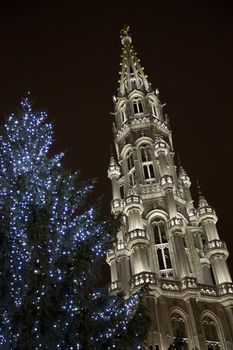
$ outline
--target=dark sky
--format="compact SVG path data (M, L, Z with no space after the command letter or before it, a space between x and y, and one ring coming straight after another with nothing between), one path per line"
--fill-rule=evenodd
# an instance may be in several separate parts
M215 208L219 218L218 226L220 237L226 241L232 253L228 263L233 266L232 187L232 160L233 72L232 67L233 57L232 32L233 14L230 1L177 1L108 1L108 6L93 1L24 1L2 0L0 6L0 114L2 119L17 106L20 97L30 90L37 108L48 110L50 119L55 122L56 150L66 150L65 165L73 169L80 169L82 179L98 177L99 181L96 191L96 197L104 192L104 206L107 211L111 194L110 185L106 175L109 158L109 149L112 142L112 117L108 114L113 111L112 95L116 93L120 58L120 47L119 32L124 23L130 25L135 48L154 88L159 87L162 101L167 103L166 111L169 115L172 127L175 150L179 155L183 165L192 180L192 191L196 200L195 185L197 178L209 203Z

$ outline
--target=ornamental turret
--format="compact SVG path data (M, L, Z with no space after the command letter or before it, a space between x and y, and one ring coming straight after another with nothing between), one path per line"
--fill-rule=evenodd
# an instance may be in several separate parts
M114 98L113 127L116 160L112 155L107 175L112 183L113 198L112 203L112 212L121 214L121 223L114 246L108 253L107 258L111 271L110 293L122 291L126 297L147 283L151 289L145 301L150 313L152 322L148 337L149 350L167 350L178 333L182 335L184 349L196 348L203 350L212 346L216 349L225 349L225 339L220 331L220 326L211 319L209 315L224 313L224 325L229 325L225 337L233 344L233 340L229 335L230 323L233 318L233 287L226 261L228 253L225 243L220 240L216 226L217 218L214 210L201 193L197 209L190 190L191 180L180 163L176 164L171 131L163 112L164 105L160 101L158 90L153 91L132 43L129 27L125 27L121 32L122 54L119 88ZM215 338L211 340L206 330L207 324L211 326ZM206 309L210 313L205 316Z
M204 197L199 186L199 198L197 214L200 223L206 236L206 241L204 245L203 249L205 253L205 257L210 261L215 280L217 284L221 284L225 282L232 282L227 265L226 260L229 254L224 241L220 240L217 229L216 224L218 218L213 208L209 205L207 201Z

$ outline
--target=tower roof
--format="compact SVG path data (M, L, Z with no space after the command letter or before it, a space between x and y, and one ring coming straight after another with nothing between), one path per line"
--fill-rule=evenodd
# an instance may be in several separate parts
M119 72L120 76L119 85L120 83L119 90L119 95L122 96L129 93L135 89L143 91L150 91L150 84L147 79L147 77L144 73L144 68L140 64L140 60L137 55L137 53L134 48L132 44L132 39L129 33L130 29L129 26L124 26L121 32L122 53L121 57L122 59L120 64L121 66L121 71Z

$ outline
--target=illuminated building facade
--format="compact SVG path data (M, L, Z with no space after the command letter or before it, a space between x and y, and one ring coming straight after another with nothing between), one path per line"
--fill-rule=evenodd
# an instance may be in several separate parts
M182 166L175 164L171 130L167 119L163 112L163 106L160 101L158 89L154 91L145 74L132 44L132 40L126 27L122 32L121 39L122 45L121 68L118 93L114 98L114 137L116 158L111 156L108 176L112 183L113 198L111 203L112 213L122 213L122 225L117 235L117 242L112 250L108 252L107 258L111 271L111 293L122 291L128 296L147 282L150 288L145 301L152 321L148 337L148 350L168 349L178 335L183 340L183 349L233 349L233 286L227 263L228 252L225 243L220 239L216 226L217 217L214 210L200 192L198 208L194 207L190 189L191 181Z

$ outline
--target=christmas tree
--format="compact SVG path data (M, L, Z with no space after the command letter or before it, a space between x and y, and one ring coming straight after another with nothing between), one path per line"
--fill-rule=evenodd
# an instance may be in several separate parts
M141 302L141 293L136 293L126 301L122 295L109 296L106 289L97 288L102 262L107 250L111 247L118 220L101 220L98 204L90 205L86 204L87 197L94 187L94 182L81 183L78 179L78 173L72 174L61 165L62 154L51 156L51 147L53 143L53 132L52 125L46 121L46 113L33 111L31 101L27 97L22 100L20 110L10 116L6 121L0 136L0 341L1 349L13 350L60 349L143 349L147 326L147 317Z

